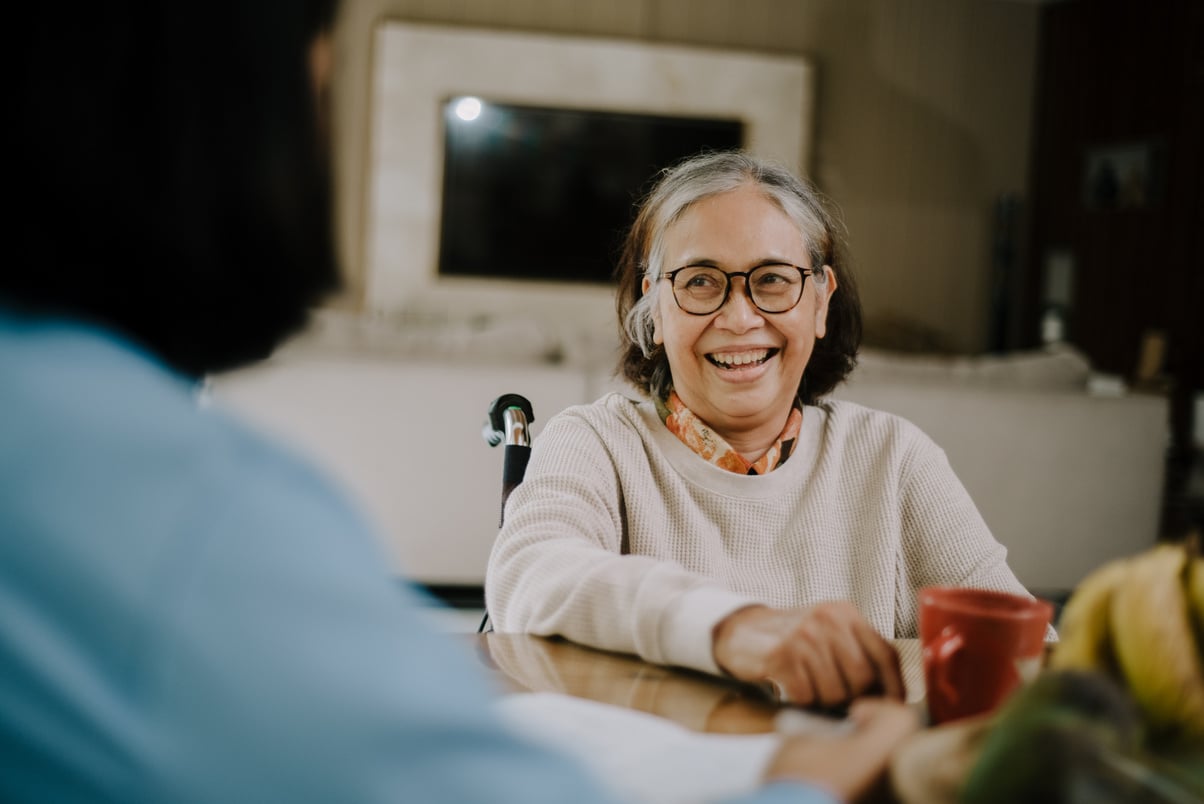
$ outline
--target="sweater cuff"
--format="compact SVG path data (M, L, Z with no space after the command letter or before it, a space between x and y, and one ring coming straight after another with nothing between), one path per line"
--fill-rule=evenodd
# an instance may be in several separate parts
M714 658L712 641L714 627L732 612L751 605L761 605L762 601L715 587L706 586L695 588L681 594L663 615L660 625L661 663L694 669L715 675L723 675Z

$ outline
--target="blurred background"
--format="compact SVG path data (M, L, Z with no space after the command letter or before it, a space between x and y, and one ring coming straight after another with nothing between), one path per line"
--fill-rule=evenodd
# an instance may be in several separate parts
M336 37L338 48L334 96L339 237L347 288L323 313L327 334L343 327L346 343L391 344L380 353L449 361L453 341L501 366L506 337L540 365L572 364L576 355L564 332L507 319L435 322L420 309L382 308L374 298L372 249L382 144L379 140L380 28L396 22L486 33L571 37L801 59L808 67L809 114L798 165L842 210L867 318L866 345L887 354L920 356L956 368L958 359L1031 354L1059 346L1089 369L1085 390L1098 396L1151 396L1162 402L1153 435L1137 434L1159 458L1156 469L1110 453L1116 485L1135 482L1129 471L1153 476L1151 536L1175 537L1198 525L1204 509L1204 413L1204 160L1204 4L1193 0L812 0L344 0ZM585 383L550 391L547 404L536 400L536 420L604 389L605 356L590 362ZM231 384L230 398L266 420L280 412ZM451 72L468 54L449 51L425 69ZM1089 456L1091 437L1048 447ZM450 371L480 376L472 361ZM605 341L609 334L579 333L575 337ZM533 64L529 70L556 71L556 64ZM472 387L443 395L485 393ZM483 412L489 398L471 399Z

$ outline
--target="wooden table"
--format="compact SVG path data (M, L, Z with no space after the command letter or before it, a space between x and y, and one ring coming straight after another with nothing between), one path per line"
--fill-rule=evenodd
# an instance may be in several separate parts
M750 734L774 732L774 717L781 707L755 687L685 670L654 665L631 656L594 650L562 640L519 634L490 633L474 636L476 653L504 692L556 692L662 716L701 733ZM902 662L909 702L923 698L923 682L918 641L910 639L894 641Z

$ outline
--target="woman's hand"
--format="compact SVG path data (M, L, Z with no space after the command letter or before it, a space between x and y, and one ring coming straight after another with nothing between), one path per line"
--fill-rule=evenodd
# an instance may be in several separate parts
M766 780L789 780L802 781L822 787L843 801L858 800L872 792L880 792L893 753L904 740L918 731L921 725L918 710L904 704L878 699L864 699L852 705L848 718L854 724L851 732L839 736L821 735L786 738L764 773ZM892 796L881 796L885 800L893 800Z
M851 602L837 601L800 609L775 609L758 605L738 610L721 621L714 630L713 651L718 667L733 677L747 682L772 684L780 701L803 706L837 707L864 695L872 694L903 701L905 691L898 656L893 646L872 628Z

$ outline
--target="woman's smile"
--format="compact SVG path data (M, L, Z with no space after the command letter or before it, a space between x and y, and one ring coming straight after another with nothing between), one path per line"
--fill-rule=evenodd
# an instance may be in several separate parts
M762 348L730 352L716 352L705 355L706 359L719 368L730 371L763 365L769 359L775 356L779 350Z

